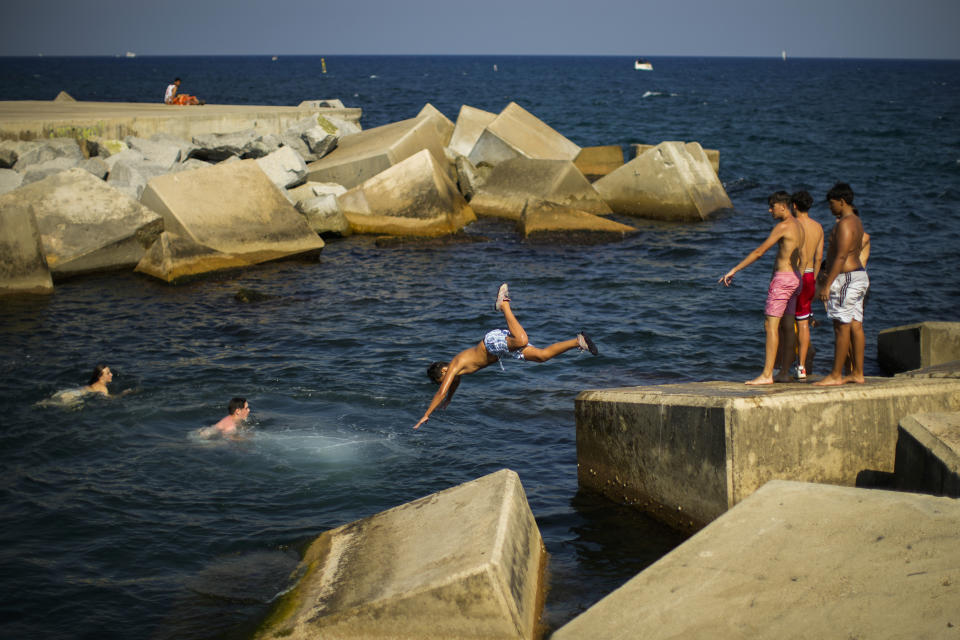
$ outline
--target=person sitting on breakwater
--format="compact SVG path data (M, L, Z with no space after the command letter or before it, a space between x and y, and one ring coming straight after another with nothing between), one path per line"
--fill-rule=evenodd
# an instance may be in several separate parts
M757 260L775 244L779 245L764 312L766 336L764 369L760 375L745 384L756 385L790 381L789 369L794 353L793 342L795 337L792 324L788 327L780 321L785 315L792 319L795 314L796 304L801 282L800 273L801 253L800 249L804 240L804 229L790 211L791 196L784 191L778 191L768 198L769 212L779 221L765 241L718 281L729 287L735 274ZM781 352L779 373L774 379L773 370L777 357L782 334L785 346Z
M791 199L794 214L804 231L804 239L801 249L801 289L798 297L795 316L798 336L798 362L794 376L799 379L805 379L807 374L805 365L810 347L810 323L812 316L811 304L816 290L816 283L823 255L824 235L822 226L809 216L809 210L813 203L813 198L807 191L802 190L792 194Z
M859 215L853 205L854 194L849 184L838 182L831 188L826 197L836 222L829 239L826 264L827 275L818 292L818 298L826 303L827 316L833 320L835 339L834 363L831 372L815 385L839 385L848 382L864 383L863 364L865 340L863 326L863 302L869 286L869 278L861 260L864 231ZM854 354L850 375L843 377L843 367L851 347Z
M177 94L182 80L178 76L166 89L164 99L164 103L170 105L200 105L205 103L195 96L184 94Z
M597 355L598 349L590 338L581 331L575 338L540 349L529 344L527 334L515 317L511 309L508 287L505 282L500 287L494 309L502 312L507 323L507 329L495 329L487 333L480 343L459 353L449 362L434 362L428 367L427 374L432 381L440 386L424 415L413 428L418 429L437 407L447 408L460 383L461 376L473 373L507 357L523 361L545 362L562 353L575 348Z

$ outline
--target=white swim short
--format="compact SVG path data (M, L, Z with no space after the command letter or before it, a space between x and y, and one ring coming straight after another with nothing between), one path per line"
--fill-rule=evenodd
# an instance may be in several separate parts
M842 273L831 283L826 309L827 316L832 319L847 324L853 321L863 322L863 308L864 298L869 287L869 278L865 270L860 269L850 272Z

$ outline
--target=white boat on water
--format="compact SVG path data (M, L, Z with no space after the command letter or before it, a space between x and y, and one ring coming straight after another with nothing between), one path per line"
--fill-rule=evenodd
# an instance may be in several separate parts
M128 58L134 58L136 57L136 53L134 52L128 51L125 53L125 57Z
M642 58L637 58L634 63L634 69L639 70L652 71L653 67L650 62Z

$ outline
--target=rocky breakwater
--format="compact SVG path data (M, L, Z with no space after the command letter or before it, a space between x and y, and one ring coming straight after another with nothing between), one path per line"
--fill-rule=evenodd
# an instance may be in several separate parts
M696 143L661 143L624 166L618 145L581 148L514 102L496 114L463 105L455 123L428 103L415 117L363 131L356 123L316 114L295 122L279 135L250 129L198 135L187 141L169 133L118 140L98 138L0 142L0 189L7 207L18 208L20 218L37 214L43 256L35 256L23 222L11 225L4 246L18 252L17 265L0 282L0 291L38 290L33 279L20 277L47 268L56 277L98 270L131 268L173 283L180 278L320 250L323 240L358 233L422 238L457 234L480 215L514 220L526 240L557 242L609 241L619 239L636 229L604 218L618 213L673 220L699 220L730 203L708 159ZM42 194L62 184L64 171L76 185L82 172L98 182L97 198L131 238L122 241L103 230L103 244L123 243L125 251L97 249L98 256L68 268L61 254L53 252L72 223L85 224L82 214L65 206L56 212L62 222L47 224L40 218L54 216ZM83 246L76 253L87 255L95 248ZM213 234L211 219L222 229Z

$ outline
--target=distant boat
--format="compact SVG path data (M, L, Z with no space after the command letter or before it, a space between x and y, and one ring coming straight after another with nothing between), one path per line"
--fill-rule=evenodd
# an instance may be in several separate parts
M639 70L652 71L653 67L650 62L642 58L637 58L634 63L634 69Z
M274 56L276 55L272 56L271 61L276 61L278 60L278 56Z
M136 54L134 52L128 51L125 53L125 57L128 58L135 58L136 56Z
M787 55L785 50L782 50L781 55L783 61L786 61L787 59Z

